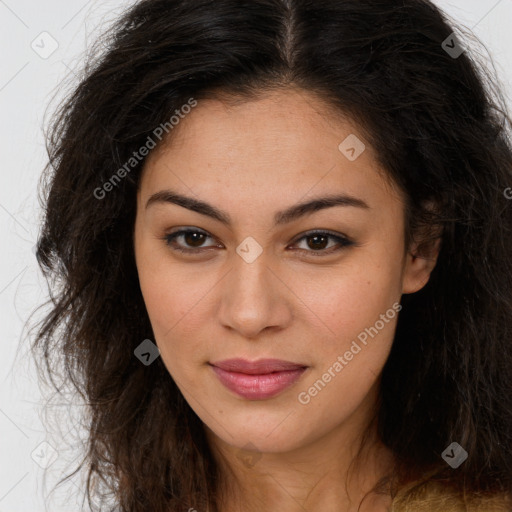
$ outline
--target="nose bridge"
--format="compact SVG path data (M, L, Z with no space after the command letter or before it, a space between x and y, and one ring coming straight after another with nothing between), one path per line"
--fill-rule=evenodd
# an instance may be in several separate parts
M233 259L233 266L228 275L228 280L224 289L220 313L220 319L224 326L228 326L238 331L245 337L255 336L260 331L271 326L283 326L287 317L287 306L283 288L279 281L269 267L269 262L266 254L261 253L255 258L245 258L237 254Z
M249 236L244 239L236 249L236 254L233 255L233 279L237 285L237 293L242 297L248 296L250 299L253 294L258 295L263 289L266 282L268 285L270 271L268 267L270 263L269 252L268 248L263 248L254 238Z
M231 275L231 291L230 296L234 301L239 309L262 309L265 303L272 299L272 295L274 287L268 277L272 275L268 267L268 259L265 255L260 255L253 261L249 262L238 256L234 257L233 268Z
M253 261L247 261L240 257L235 257L234 260L233 277L240 287L237 291L242 297L246 295L249 299L253 295L258 296L265 290L265 284L268 284L270 271L268 267L268 258L262 254Z

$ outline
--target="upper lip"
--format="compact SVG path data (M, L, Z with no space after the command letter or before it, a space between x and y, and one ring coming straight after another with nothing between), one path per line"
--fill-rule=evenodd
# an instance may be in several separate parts
M259 375L282 371L287 371L300 369L306 367L305 365L277 359L262 359L254 361L250 361L239 358L235 358L211 363L210 364L224 370L253 375Z

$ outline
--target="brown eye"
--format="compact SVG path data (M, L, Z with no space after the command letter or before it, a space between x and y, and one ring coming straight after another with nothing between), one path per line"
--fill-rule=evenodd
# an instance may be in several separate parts
M186 232L183 236L183 240L185 241L187 245L191 245L193 247L197 247L203 244L206 236L202 233L194 232Z
M165 236L165 242L174 250L187 253L201 252L201 248L214 247L212 246L202 246L207 238L212 238L206 233L197 229L187 229L175 232ZM183 244L177 244L176 241L180 238Z
M329 238L329 236L321 235L312 235L314 236L309 236L307 237L308 243L308 247L315 250L321 249L325 249L326 244L328 244Z
M298 249L307 252L315 256L321 256L331 254L349 246L354 245L354 242L344 236L323 231L308 232L300 238L295 243L306 240L307 249ZM328 246L330 240L335 241L334 245Z

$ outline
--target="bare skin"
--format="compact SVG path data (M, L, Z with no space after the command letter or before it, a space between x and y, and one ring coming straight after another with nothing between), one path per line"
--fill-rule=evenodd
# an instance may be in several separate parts
M436 259L414 257L415 247L404 248L403 199L400 191L386 180L370 146L352 161L337 146L353 133L364 143L364 137L356 125L336 114L314 95L293 88L234 104L216 100L203 100L174 128L171 139L150 153L141 179L134 233L134 245L140 284L162 360L191 407L204 423L206 435L224 474L222 512L260 511L279 512L356 512L363 497L389 469L393 457L372 432L358 465L349 469L364 432L375 412L380 374L391 349L398 314L396 308L403 293L415 293L427 283ZM224 387L209 363L230 358L276 358L308 367L297 382L269 399L247 399ZM367 205L333 205L275 225L275 214L296 204L334 194L350 195ZM149 197L165 189L208 203L231 217L231 225L170 202L154 201L146 207ZM379 512L389 509L389 497L373 497L365 500L359 512ZM316 237L308 232L322 230L348 239L353 245L342 245L337 239ZM182 235L167 245L165 236L185 228L195 231L196 235ZM372 326L378 331L363 344L357 336ZM249 262L237 248L244 250L257 257ZM309 392L320 379L326 385ZM195 253L180 253L176 248L199 251ZM340 356L345 364L333 369Z

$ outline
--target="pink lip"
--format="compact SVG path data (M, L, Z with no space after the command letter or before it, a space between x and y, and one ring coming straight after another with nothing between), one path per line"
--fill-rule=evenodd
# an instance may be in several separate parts
M261 400L275 396L293 384L299 379L306 369L304 365L273 359L264 359L252 362L241 359L230 359L210 364L223 385L230 390L242 397L254 400Z

